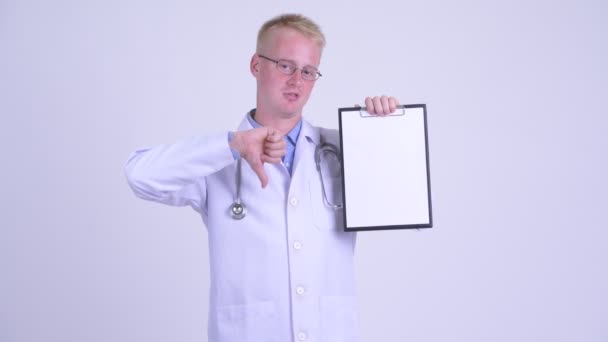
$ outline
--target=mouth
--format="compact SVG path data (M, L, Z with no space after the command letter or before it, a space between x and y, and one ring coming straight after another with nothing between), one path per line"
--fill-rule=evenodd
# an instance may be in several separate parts
M296 92L284 92L283 94L285 98L289 101L293 102L298 100L300 96L300 94Z

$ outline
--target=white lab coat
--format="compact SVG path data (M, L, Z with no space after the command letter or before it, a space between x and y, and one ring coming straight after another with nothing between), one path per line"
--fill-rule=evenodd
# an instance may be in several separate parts
M243 220L232 220L228 209L236 197L236 163L227 144L227 131L217 135L187 139L171 145L164 145L136 151L127 162L126 171L129 184L138 197L176 206L189 205L200 213L207 227L209 241L210 275L209 342L283 342L287 341L350 342L356 341L358 335L353 261L356 233L343 231L342 211L332 209L324 204L320 179L315 167L314 151L321 138L338 146L337 131L317 128L304 121L296 146L292 177L283 164L264 164L269 180L268 187L262 189L258 178L246 162L242 162L242 200L249 210ZM339 173L324 179L328 197L334 201L341 201L341 182ZM239 131L252 128L246 117L239 126Z

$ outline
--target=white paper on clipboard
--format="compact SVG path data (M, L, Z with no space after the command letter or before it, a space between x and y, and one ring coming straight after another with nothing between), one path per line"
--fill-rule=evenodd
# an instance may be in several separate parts
M430 174L428 158L428 140L425 105L404 105L399 107L395 113L387 116L374 116L359 108L339 108L342 161L344 214L345 230L371 230L417 228L432 228L432 214L430 192Z

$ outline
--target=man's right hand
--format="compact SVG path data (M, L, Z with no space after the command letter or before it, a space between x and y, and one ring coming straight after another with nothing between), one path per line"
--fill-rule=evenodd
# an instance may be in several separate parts
M260 127L248 130L234 132L230 141L230 147L237 150L242 158L248 162L261 181L261 185L264 189L268 183L268 178L263 167L263 163L280 163L282 158L286 153L286 143L279 131L275 129L266 127Z

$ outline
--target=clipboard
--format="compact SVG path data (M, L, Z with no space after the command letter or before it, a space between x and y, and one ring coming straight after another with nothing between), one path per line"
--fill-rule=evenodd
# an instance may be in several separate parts
M433 227L432 214L429 156L426 104L421 104L399 105L395 113L385 116L379 116L368 114L365 107L339 108L339 130L340 134L343 210L345 231L359 231L422 228L429 228Z

